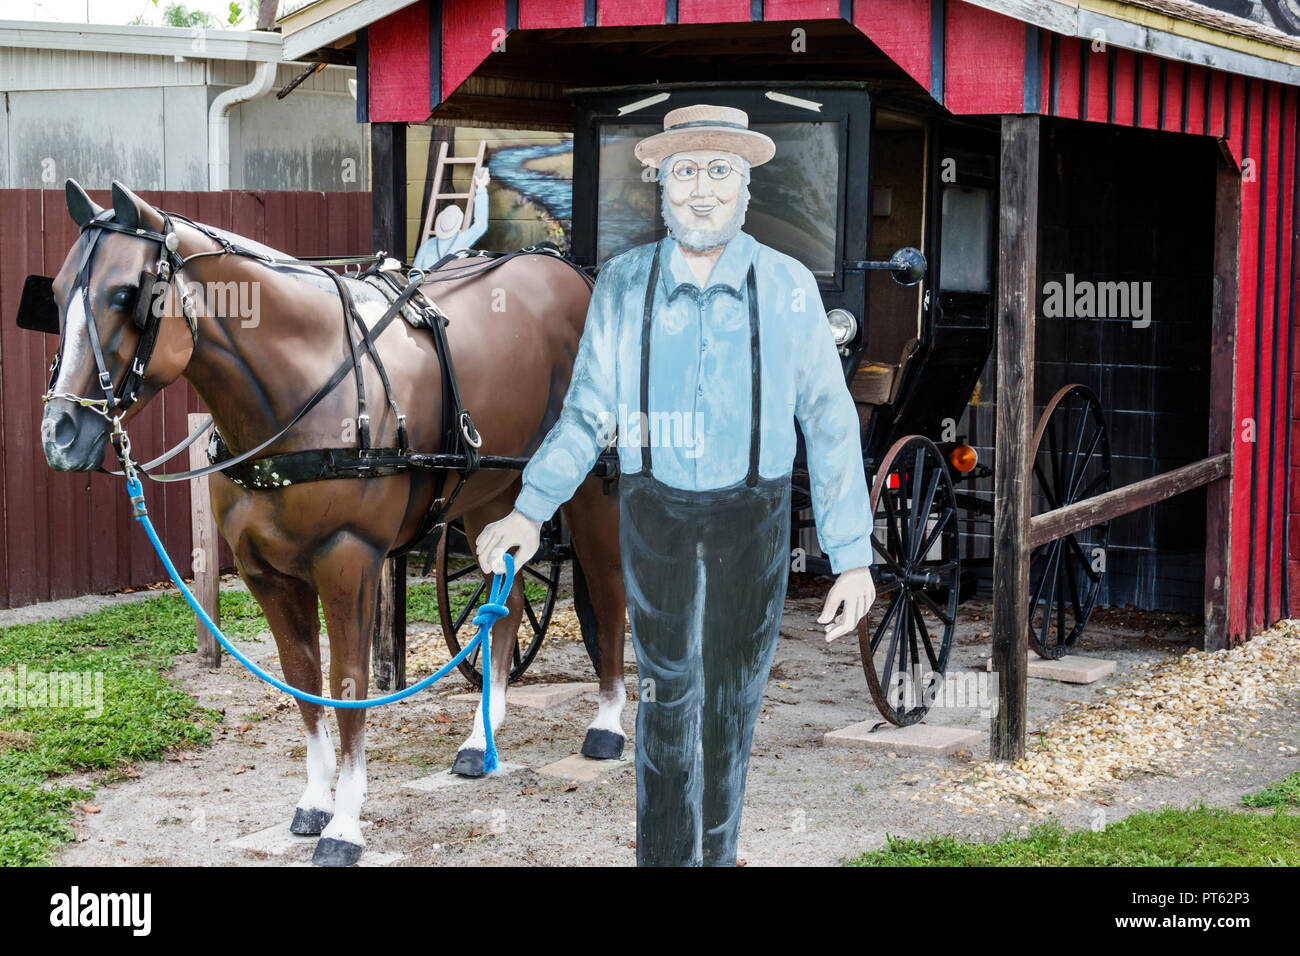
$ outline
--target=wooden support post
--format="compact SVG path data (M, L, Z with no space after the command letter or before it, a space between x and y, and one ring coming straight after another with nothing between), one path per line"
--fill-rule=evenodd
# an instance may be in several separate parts
M1227 157L1219 157L1216 178L1214 266L1210 369L1210 414L1208 447L1210 455L1232 453L1236 433L1233 420L1235 338L1238 296L1238 255L1241 214L1241 174L1234 161ZM1207 487L1206 549L1204 595L1205 616L1203 650L1225 649L1229 644L1231 525L1231 480L1220 480ZM1285 569L1288 556L1282 554Z
M372 123L371 128L372 217L372 239L375 250L384 250L399 260L406 261L406 125L399 123ZM406 624L406 561L403 556L386 562L381 582L375 629L372 639L372 667L377 688L386 691L405 688Z
M1012 762L1025 754L1029 574L1030 474L1032 448L1034 335L1038 292L1037 259L1041 120L1036 116L1003 116L1002 121L1000 191L999 263L997 300L997 367L993 635L993 666L998 679L999 706L992 722L991 757Z
M377 251L381 249L403 262L406 258L406 198L407 194L406 171L406 125L399 123L372 123L371 128L372 223L372 239Z
M219 596L220 573L216 523L209 496L209 478L204 476L190 482L192 542L191 564L194 574L193 592L200 604L216 624L220 625ZM196 644L201 663L210 668L219 667L222 659L221 647L196 614ZM190 445L188 451L189 468L193 469L207 466L206 442L200 440ZM188 414L188 428L191 433L204 423L208 416L203 414Z
M384 691L400 690L407 686L405 666L406 658L406 596L405 581L407 569L406 557L402 556L386 561L380 589L375 640L372 645L372 667L376 687Z

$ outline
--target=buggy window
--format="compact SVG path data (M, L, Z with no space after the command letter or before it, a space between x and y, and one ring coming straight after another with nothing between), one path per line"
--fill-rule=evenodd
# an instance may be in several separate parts
M776 145L775 159L751 171L751 199L744 230L766 245L797 258L819 277L828 278L835 274L841 131L839 122L802 123L753 123L753 128L771 136ZM637 141L663 129L659 124L602 124L599 131L597 265L637 245L653 241L665 233L659 209L659 192L654 170L642 166L632 152Z

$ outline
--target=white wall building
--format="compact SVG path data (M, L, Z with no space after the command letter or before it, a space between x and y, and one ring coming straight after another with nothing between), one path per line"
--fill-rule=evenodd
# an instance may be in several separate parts
M71 176L88 188L106 188L114 178L136 189L205 190L210 188L263 189L365 190L369 188L368 126L357 122L355 100L348 86L356 71L348 66L325 66L281 100L275 94L310 65L281 62L281 35L269 32L0 21L0 92L5 102L0 124L0 188L60 187ZM221 94L250 85L234 97Z

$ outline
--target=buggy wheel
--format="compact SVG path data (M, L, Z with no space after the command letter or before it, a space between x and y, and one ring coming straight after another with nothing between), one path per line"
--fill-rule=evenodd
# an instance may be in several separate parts
M1035 430L1032 466L1032 513L1039 514L1083 500L1111 489L1111 456L1104 413L1095 392L1083 385L1068 385L1055 394L1044 411ZM1030 557L1029 642L1034 651L1044 658L1058 659L1071 652L1082 633L1100 595L1110 528L1108 521L1036 547Z
M902 727L922 720L941 687L953 641L960 587L959 527L955 496L948 465L938 448L924 436L907 436L896 442L887 452L875 476L870 497L874 523L872 542L876 557L877 607L883 611L878 621L869 622L870 615L857 624L862 664L873 700L887 721Z
M476 610L486 601L490 591L489 582L473 559L465 532L459 523L446 524L438 543L436 558L436 580L438 611L445 642L454 657L463 647L460 637L463 631L468 641L477 632L472 623ZM523 582L525 595L523 614L514 642L509 682L514 683L529 667L541 646L552 614L559 586L561 561L548 555L544 546L537 556L516 573ZM475 687L482 687L482 648L476 648L458 667ZM545 527L542 541L548 540Z

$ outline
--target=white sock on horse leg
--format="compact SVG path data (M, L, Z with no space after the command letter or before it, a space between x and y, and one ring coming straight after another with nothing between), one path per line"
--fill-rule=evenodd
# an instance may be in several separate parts
M333 744L329 736L326 721L322 718L318 723L316 731L308 733L306 762L308 779L307 786L297 806L303 809L332 812L334 803L331 788L337 765Z

